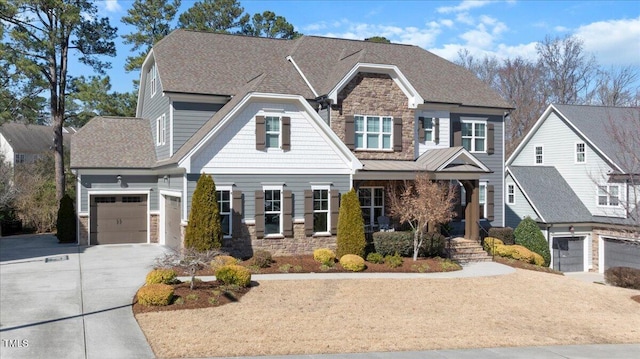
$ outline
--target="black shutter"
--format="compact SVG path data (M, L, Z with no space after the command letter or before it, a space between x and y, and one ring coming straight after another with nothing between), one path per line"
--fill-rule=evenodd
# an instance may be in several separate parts
M487 185L486 188L487 194L486 192L487 212L485 217L490 221L493 221L495 217L494 215L495 207L495 202L494 198L495 196L494 185Z
M402 143L402 118L399 116L395 117L394 118L393 139L393 150L398 152L402 151L403 148Z
M418 120L418 141L421 143L425 142L425 138L424 121L424 117L419 117Z
M352 150L355 148L355 131L354 116L348 115L349 116L345 116L345 136L344 141L348 148Z
M452 122L453 142L453 146L462 146L461 124L461 122L459 121L454 121L456 122Z
M495 131L494 124L492 123L488 123L487 126L487 154L491 155L495 153Z
M340 195L338 190L330 190L330 218L331 216L330 230L331 234L333 235L337 234L338 219L339 215L340 199Z
M264 192L258 189L255 193L255 230L257 238L263 238L265 229L264 202Z
M305 233L306 236L311 236L313 233L314 224L313 221L313 190L304 190L304 211Z
M440 124L440 120L439 118L435 118L434 120L433 129L433 136L435 144L439 144L440 140L440 133L439 128Z
M285 151L289 151L291 146L290 141L291 143L291 121L290 117L282 117L282 150Z
M265 117L263 116L256 116L256 132L255 130L256 136L256 150L263 151L265 150L266 144L266 132Z
M283 235L286 237L293 237L293 222L292 218L293 210L293 200L292 191L286 189L283 193Z
M238 190L234 190L232 193L232 237L237 238L241 236L241 227L242 223L241 220L243 216L242 196L242 192Z

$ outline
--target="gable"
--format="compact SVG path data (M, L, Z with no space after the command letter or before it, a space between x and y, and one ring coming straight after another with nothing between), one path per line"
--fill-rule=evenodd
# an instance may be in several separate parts
M303 173L307 174L316 173L351 174L361 166L359 162L305 101L298 97L282 95L280 99L273 95L263 95L251 94L240 104L203 139L190 154L180 161L180 165L186 167L188 172L193 173L205 172L222 174L227 173L261 173L286 174ZM277 116L290 118L290 148L285 151L278 148L270 148L263 150L256 150L256 116Z

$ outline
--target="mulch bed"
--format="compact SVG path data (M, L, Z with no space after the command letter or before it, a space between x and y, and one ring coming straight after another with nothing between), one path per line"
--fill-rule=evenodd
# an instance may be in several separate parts
M516 268L524 269L555 274L560 275L565 275L561 272L553 269L552 268L539 266L521 261L509 258L499 257L501 256L495 256L494 259L495 262L510 266Z

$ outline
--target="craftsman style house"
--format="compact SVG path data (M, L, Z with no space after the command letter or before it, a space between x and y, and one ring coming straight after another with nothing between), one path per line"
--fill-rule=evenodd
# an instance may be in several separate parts
M640 109L634 108L565 105L551 104L546 110L507 161L505 198L506 206L506 225L515 227L523 217L528 216L536 220L545 234L550 246L553 268L564 271L602 271L615 266L640 267L640 220L637 206L640 174L640 142L638 137L640 126Z
M293 41L177 30L156 44L147 57L142 68L136 118L94 118L73 137L71 166L77 174L79 243L156 242L176 247L181 245L195 186L201 173L211 174L215 180L225 237L225 249L237 255L250 255L252 250L267 249L277 254L311 252L315 247L334 246L340 195L356 187L368 229L377 230L379 217L385 215L386 188L393 181L412 180L418 172L462 186L461 213L456 223L468 238L478 238L480 226L504 226L503 187L503 125L510 106L466 70L415 46L304 36Z

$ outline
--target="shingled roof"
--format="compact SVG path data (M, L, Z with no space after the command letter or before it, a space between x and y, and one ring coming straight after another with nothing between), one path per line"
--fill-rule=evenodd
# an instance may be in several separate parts
M182 30L176 30L155 45L153 52L164 91L171 92L235 96L249 82L263 76L251 91L301 95L309 100L316 97L293 65L287 59L290 55L319 96L325 95L358 63L396 65L426 102L449 103L471 106L506 108L512 107L470 72L417 46L306 36L291 40L273 39Z
M75 168L152 168L156 162L155 150L151 133L150 125L148 120L137 118L115 117L96 117L89 122L73 135L71 143L71 156L70 167Z
M53 149L54 143L54 138L53 127L41 125L27 125L19 123L5 123L0 128L0 132L9 143L15 153L36 154L44 153ZM68 145L71 134L63 134L63 141L65 146Z

